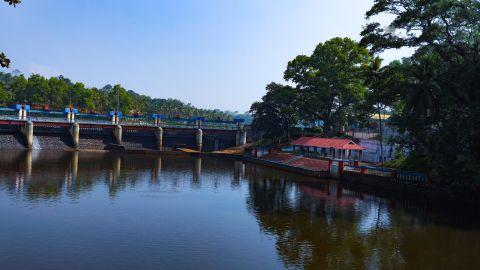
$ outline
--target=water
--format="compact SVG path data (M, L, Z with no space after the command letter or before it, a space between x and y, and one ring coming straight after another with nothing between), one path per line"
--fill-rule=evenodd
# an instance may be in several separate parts
M477 210L465 208L453 210L445 207L390 198L377 197L335 182L300 177L264 167L227 159L103 154L48 151L19 152L1 150L0 155L0 269L480 269L480 224Z
M33 136L32 143L32 149L37 150L43 149L42 148L42 147L40 143L40 141L38 137L39 136Z

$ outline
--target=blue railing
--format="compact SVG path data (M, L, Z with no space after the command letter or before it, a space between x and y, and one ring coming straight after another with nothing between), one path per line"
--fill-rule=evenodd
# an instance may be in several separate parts
M36 110L30 110L27 115L26 120L37 121L60 122L68 122L65 112ZM112 124L112 119L111 115L77 113L75 116L75 122L91 124ZM161 118L161 127L184 128L195 128L197 127L195 119L181 118ZM153 117L145 115L132 116L128 115L123 115L120 120L120 124L144 126L155 126L155 120ZM237 129L237 121L213 120L206 120L201 122L201 128L212 129L233 130ZM9 120L18 120L18 112L16 109L8 108L0 108L0 119Z

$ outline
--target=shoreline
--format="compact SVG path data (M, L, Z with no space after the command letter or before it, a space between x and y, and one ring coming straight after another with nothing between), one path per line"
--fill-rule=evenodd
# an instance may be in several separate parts
M429 188L408 184L394 182L388 178L371 175L360 175L350 172L344 172L338 177L332 177L329 172L316 171L280 163L263 159L236 154L202 153L200 155L216 157L228 157L264 166L299 175L312 177L321 180L335 180L339 182L371 193L382 194L387 196L405 199L412 199L416 201L447 203L453 203L457 205L464 205L480 207L480 198L462 193L441 188Z
M290 173L314 178L320 180L334 180L352 187L382 196L386 196L417 201L435 202L459 205L474 206L480 207L480 198L467 194L442 188L429 188L408 184L394 182L389 178L371 175L361 175L351 172L344 172L338 177L332 177L329 171L318 171L294 166L264 159L251 157L245 155L232 153L206 152L190 152L166 150L127 149L123 150L85 149L61 149L64 151L70 152L99 153L154 155L205 157L227 158L232 159L239 160L279 170ZM58 151L53 149L51 151Z

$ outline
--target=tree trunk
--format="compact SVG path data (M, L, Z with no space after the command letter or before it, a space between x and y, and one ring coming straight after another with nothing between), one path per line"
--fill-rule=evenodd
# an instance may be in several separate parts
M383 146L383 134L381 110L381 106L379 104L378 108L379 124L379 129L380 143L380 147L381 155L380 153L381 159L381 165L382 169L384 165Z

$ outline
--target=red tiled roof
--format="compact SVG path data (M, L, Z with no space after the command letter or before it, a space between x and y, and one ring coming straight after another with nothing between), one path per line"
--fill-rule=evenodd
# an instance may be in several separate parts
M330 148L348 150L364 150L364 148L358 145L351 140L347 139L320 138L316 137L302 137L290 143L295 146L303 146L323 148Z

